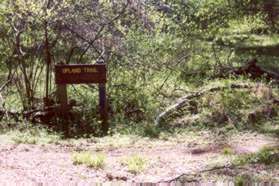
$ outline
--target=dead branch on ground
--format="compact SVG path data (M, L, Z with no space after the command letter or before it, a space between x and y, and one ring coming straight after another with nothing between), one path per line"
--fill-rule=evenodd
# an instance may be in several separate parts
M218 86L205 89L191 94L185 96L181 98L173 105L167 108L157 116L155 120L155 124L158 126L160 126L162 121L166 119L168 117L174 112L182 108L187 105L188 102L192 99L200 97L206 94L206 93L220 91L226 89L249 89L253 87L252 85L246 84L232 84L228 86Z

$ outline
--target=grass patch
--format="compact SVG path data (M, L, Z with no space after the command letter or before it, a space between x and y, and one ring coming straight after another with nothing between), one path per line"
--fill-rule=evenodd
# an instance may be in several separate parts
M24 135L14 136L11 138L14 143L19 144L36 144L38 143L38 139L36 137L32 136L28 136L23 134Z
M162 123L166 125L171 125L175 127L181 127L185 126L189 128L191 126L196 126L198 125L210 128L219 127L226 127L241 129L255 128L256 124L260 123L260 124L271 121L275 123L277 119L275 118L278 114L278 110L277 106L271 104L272 100L272 96L277 98L278 89L264 83L256 84L252 82L242 80L239 82L236 80L222 80L215 82L209 82L209 86L205 86L200 90L206 90L213 87L229 87L234 81L238 84L244 84L240 82L245 82L253 88L239 89L225 88L224 90L208 92L197 98L192 99L180 108L171 113L162 120Z
M6 134L8 138L10 138L11 141L17 144L49 144L59 142L57 141L61 140L61 135L52 131L47 130L49 129L38 127L31 127L29 128L13 130L10 131Z
M256 125L255 129L259 132L261 133L270 134L277 136L279 136L279 118L278 116L276 117L271 120L264 123L259 123L261 124Z
M124 159L123 158L122 164L127 166L129 172L133 173L134 174L138 174L142 172L146 169L147 165L147 159L142 157L138 155L133 155L129 157L128 157Z
M103 154L97 154L93 155L89 152L77 152L72 155L72 160L74 164L75 165L86 165L88 167L96 169L103 169L105 165L105 155Z
M229 147L225 147L223 150L223 154L229 156L229 155L233 155L234 153L233 149Z
M251 176L247 175L237 175L234 180L235 185L238 186L249 185L250 182L250 184L255 180L252 180Z
M279 148L277 147L275 148L265 148L260 151L259 152L245 155L243 155L236 159L234 162L235 165L255 164L262 164L269 165L279 163Z

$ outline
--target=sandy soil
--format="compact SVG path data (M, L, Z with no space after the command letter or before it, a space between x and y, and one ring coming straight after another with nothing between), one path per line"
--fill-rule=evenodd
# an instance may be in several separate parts
M118 180L132 182L165 182L173 179L183 174L187 174L191 175L212 167L230 164L231 160L238 154L255 152L264 147L278 144L275 138L257 134L241 134L233 135L222 141L217 142L210 134L201 134L192 138L183 136L180 138L164 140L152 139L125 141L125 138L120 145L116 142L103 144L102 141L86 140L82 140L77 143L64 143L44 145L16 144L11 144L7 143L0 145L0 184L7 183L21 183L34 184L45 183L49 184L56 183L64 184L75 183L83 184ZM82 165L73 165L72 158L72 154L77 151L89 151L93 153L100 152L106 154L106 164L103 170L95 170ZM145 171L137 175L132 174L128 172L127 167L120 164L123 158L134 154L138 154L148 159L148 166ZM234 151L234 155L223 155L224 148L230 148ZM279 171L273 173L273 176L279 180Z

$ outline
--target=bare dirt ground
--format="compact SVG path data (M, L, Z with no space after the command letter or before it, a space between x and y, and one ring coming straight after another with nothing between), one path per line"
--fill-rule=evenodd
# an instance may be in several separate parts
M214 170L214 167L226 166L239 154L256 152L264 147L278 144L277 138L267 136L254 133L242 133L234 134L223 139L216 139L210 132L202 132L198 134L176 136L175 138L161 139L153 139L137 137L114 136L103 139L87 139L75 141L62 141L55 144L39 144L35 145L27 144L13 144L7 141L0 143L0 184L7 183L30 183L34 184L45 183L49 184L54 183L66 184L73 183L77 183L81 184L112 181L143 182L167 182L173 180L181 175L198 175L202 178L201 172L205 172L213 168L214 175L223 174L234 175L229 170L221 169ZM74 165L72 159L73 153L79 151L89 151L93 153L100 152L106 154L106 163L104 169L100 170L95 170L82 165ZM148 161L148 167L141 173L136 175L129 172L126 166L121 164L122 158L135 154L145 157ZM267 179L279 180L279 167L274 167L269 170L262 166L253 167L249 166L243 170L253 172ZM233 150L233 154L229 155L224 154L224 148Z

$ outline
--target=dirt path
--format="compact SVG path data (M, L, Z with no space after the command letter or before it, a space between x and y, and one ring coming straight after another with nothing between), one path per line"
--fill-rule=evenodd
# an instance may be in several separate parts
M237 154L255 152L266 146L269 146L277 143L274 138L269 137L257 134L240 134L231 136L226 140L226 144L222 143L217 144L215 139L208 134L201 134L190 138L183 136L174 139L162 140L141 139L119 138L122 140L116 142L111 138L105 142L101 140L97 141L91 140L81 140L75 143L71 142L65 142L55 145L5 144L0 145L0 185L2 182L33 183L60 183L64 184L69 183L92 183L116 180L142 182L162 182L170 180L182 174L192 174L211 167L229 164L232 159L236 157ZM77 151L89 151L93 153L100 152L106 154L106 164L103 170L95 170L82 165L73 165L72 158L72 154ZM148 166L145 171L140 174L136 175L129 173L126 167L120 163L122 159L133 154L137 154L148 159ZM224 148L228 148L232 149L234 155L223 155ZM279 178L279 172L273 174Z

